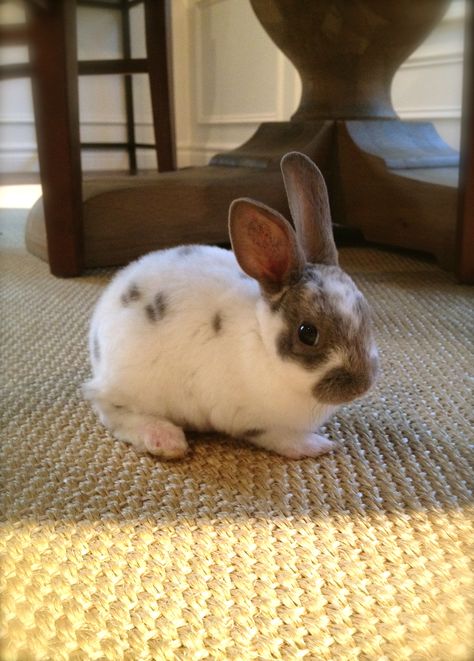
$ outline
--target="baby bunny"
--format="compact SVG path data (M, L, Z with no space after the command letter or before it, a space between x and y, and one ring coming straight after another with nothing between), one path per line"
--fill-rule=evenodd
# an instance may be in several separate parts
M84 392L102 421L115 437L162 458L179 458L189 450L184 430L217 431L246 440L290 458L314 457L333 449L333 442L315 432L340 405L364 394L373 383L377 368L377 351L373 340L368 304L349 276L338 267L338 256L333 238L326 186L318 168L304 155L293 151L282 158L281 166L295 230L283 216L261 203L243 197L230 205L229 229L233 252L212 246L188 245L153 252L121 269L103 293L92 316L89 344L94 377L84 385Z

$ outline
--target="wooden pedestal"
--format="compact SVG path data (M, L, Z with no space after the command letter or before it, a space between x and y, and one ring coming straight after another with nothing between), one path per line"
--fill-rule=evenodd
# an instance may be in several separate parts
M356 3L335 3L329 0L296 3L292 0L250 0L254 10L275 44L292 60L301 75L303 91L301 103L290 122L263 124L249 141L234 151L216 155L208 166L145 177L128 177L83 182L83 233L85 266L122 264L151 249L192 241L221 243L227 241L227 208L234 197L252 196L288 214L279 167L280 156L293 149L307 153L320 167L328 184L333 220L347 227L359 229L368 240L432 253L445 268L454 266L456 224L458 155L442 141L430 124L400 121L391 105L390 92L392 78L400 65L427 35L444 13L449 0L433 0L421 3L388 3L377 0L360 0ZM27 246L32 252L46 259L46 236L41 201L31 212L27 230Z

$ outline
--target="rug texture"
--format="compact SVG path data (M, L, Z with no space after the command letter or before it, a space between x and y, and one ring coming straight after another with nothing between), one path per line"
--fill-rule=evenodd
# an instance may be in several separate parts
M341 250L341 260L372 304L382 367L378 386L365 398L342 408L327 425L326 433L338 443L338 450L317 460L292 461L221 436L194 436L191 455L180 463L163 463L114 440L99 424L80 392L80 384L90 375L85 341L89 314L112 272L98 271L74 280L52 278L45 264L25 252L23 242L24 213L7 212L2 227L1 344L1 488L2 492L1 569L1 660L162 660L235 659L395 660L466 661L472 658L472 581L469 558L472 474L473 400L469 378L473 370L473 289L464 287L430 261L385 250L352 247Z

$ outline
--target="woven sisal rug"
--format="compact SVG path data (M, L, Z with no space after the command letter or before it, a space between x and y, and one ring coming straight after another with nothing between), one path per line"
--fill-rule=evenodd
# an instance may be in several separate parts
M466 661L472 657L472 581L469 564L470 519L472 477L473 403L468 374L473 371L473 289L463 287L429 261L388 251L363 248L342 249L342 262L372 302L383 371L377 387L365 399L342 408L326 429L340 444L337 452L317 460L291 461L228 439L210 436L195 437L191 456L180 463L161 463L111 439L81 397L79 386L89 373L85 338L89 313L111 272L96 272L71 281L51 277L45 264L25 253L22 242L24 213L7 213L3 225L1 328L2 429L1 634L0 658L26 660L273 659Z

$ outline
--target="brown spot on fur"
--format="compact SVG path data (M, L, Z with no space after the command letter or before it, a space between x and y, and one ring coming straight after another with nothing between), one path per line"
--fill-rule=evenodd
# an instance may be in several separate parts
M219 334L222 329L222 323L223 321L222 316L220 312L217 312L214 316L212 320L212 327L215 333Z
M243 432L242 437L248 439L256 438L264 434L266 432L262 429L254 428L252 428Z
M141 293L138 287L135 283L131 283L126 291L121 295L121 301L124 306L127 306L129 303L138 301L141 297Z
M199 245L193 244L187 244L189 245L184 245L179 248L177 253L181 256L187 256L191 254L197 250L198 246Z
M165 294L160 292L155 295L152 303L145 306L145 312L147 317L149 321L153 323L162 319L165 315L167 311L168 306Z
M99 341L97 336L95 333L93 340L93 356L96 362L100 361L101 354Z

